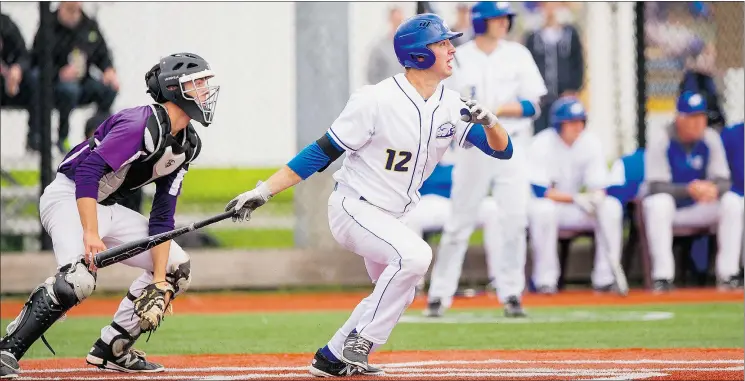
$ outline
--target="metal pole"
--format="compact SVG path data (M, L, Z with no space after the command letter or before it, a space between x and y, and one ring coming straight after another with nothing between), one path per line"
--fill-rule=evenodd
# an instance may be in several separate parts
M39 114L40 136L41 140L40 145L41 160L40 165L40 194L53 179L51 131L51 113L53 106L53 90L54 68L52 60L52 52L53 44L52 40L53 15L50 9L50 2L39 2L40 22L39 35L40 52L39 63L40 76L39 81ZM42 250L52 250L52 245L51 239L43 228L41 229L40 244Z
M348 13L350 5L346 2L295 2L296 100L296 144L297 152L323 135L346 105L350 94L349 69ZM299 184L295 189L294 206L296 219L294 234L295 246L299 248L332 249L337 245L329 231L328 220L327 200L333 189L334 182L331 176L339 167L342 160L339 159L322 173L317 173Z
M635 24L636 46L636 61L637 97L637 144L639 148L645 148L646 144L646 101L647 97L646 88L646 76L645 39L644 22L645 18L644 13L644 2L635 2L635 9L636 17Z

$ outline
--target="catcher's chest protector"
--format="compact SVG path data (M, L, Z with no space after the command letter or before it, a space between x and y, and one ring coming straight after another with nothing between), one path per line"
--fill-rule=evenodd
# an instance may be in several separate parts
M124 199L132 194L138 189L158 179L170 175L197 158L201 149L201 140L191 123L175 137L171 135L170 120L164 106L154 103L151 107L153 113L148 119L140 152L117 170L106 173L99 183L98 202L103 205L112 205ZM91 137L90 144L91 149L95 148L96 144L95 140Z

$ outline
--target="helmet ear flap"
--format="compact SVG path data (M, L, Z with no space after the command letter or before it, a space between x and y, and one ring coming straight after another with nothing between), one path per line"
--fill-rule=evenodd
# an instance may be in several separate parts
M435 56L433 52L428 48L414 48L409 50L408 54L411 59L414 68L423 70L429 68L434 64L435 60ZM424 59L421 61L418 59L420 58Z
M167 100L164 96L159 84L158 77L160 73L160 68L159 64L157 64L147 72L145 76L147 89L146 93L150 94L154 101L158 103L163 103L167 101Z
M474 33L478 35L478 34L482 34L486 33L486 29L487 29L486 25L486 21L483 19L473 19L472 22Z

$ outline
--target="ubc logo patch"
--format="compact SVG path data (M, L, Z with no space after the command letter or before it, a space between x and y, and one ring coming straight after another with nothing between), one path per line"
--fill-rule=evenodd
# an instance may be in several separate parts
M452 123L448 122L447 122L442 125L438 127L436 134L436 138L446 138L454 135L455 133L455 127Z
M699 155L695 155L697 156L689 156L687 161L690 166L694 169L698 170L702 169L703 165L703 157Z

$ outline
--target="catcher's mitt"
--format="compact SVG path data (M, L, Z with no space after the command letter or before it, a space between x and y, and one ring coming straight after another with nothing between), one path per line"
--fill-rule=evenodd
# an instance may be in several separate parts
M163 289L153 284L146 286L140 296L133 302L135 313L140 319L140 328L142 332L151 332L156 330L159 326L163 318L166 311L170 306L170 301L166 305L166 294L169 293L171 299L175 293L174 289L170 283L162 282L167 286Z

